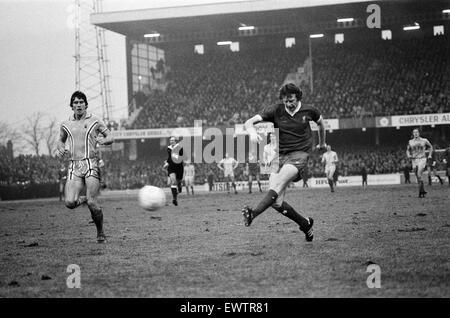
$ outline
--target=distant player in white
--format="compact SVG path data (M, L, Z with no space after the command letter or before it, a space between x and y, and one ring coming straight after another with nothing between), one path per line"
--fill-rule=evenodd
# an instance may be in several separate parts
M326 164L325 165L325 173L332 193L333 191L334 193L334 179L333 177L336 170L336 163L338 162L338 158L337 153L331 150L331 146L329 144L327 147L327 151L323 154L321 162Z
M237 193L235 181L234 171L237 167L239 163L235 158L229 157L229 153L226 153L225 158L220 161L217 165L219 169L223 171L227 186L227 192L230 193L230 189L229 182L231 182L235 192L236 195Z
M269 139L269 143L268 144L264 146L263 157L263 164L265 167L265 173L268 174L277 173L279 169L278 153L278 149L277 138L275 134L276 133L269 133L268 135Z
M187 192L188 195L189 193L189 186L191 189L192 195L194 195L194 188L193 188L195 176L195 168L194 164L189 161L191 160L187 160L184 169L184 179Z
M413 129L413 139L409 140L406 152L408 158L412 159L412 167L416 175L419 186L419 198L423 198L427 192L424 189L424 183L422 179L422 175L427 165L427 159L426 152L428 147L429 153L428 158L431 159L433 152L433 147L429 141L425 138L420 137L420 133L418 128Z

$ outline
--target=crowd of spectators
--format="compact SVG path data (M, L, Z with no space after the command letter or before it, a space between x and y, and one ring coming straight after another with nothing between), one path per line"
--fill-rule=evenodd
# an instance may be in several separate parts
M20 155L13 158L9 156L0 156L0 185L6 186L9 185L42 184L54 183L58 182L58 170L62 163L57 159L53 157L45 155L38 156L34 155Z
M202 120L204 125L212 126L242 122L268 101L276 99L278 86L284 79L287 73L292 72L300 64L296 62L305 59L299 55L307 53L295 49L282 51L273 49L273 50L260 50L252 52L225 52L209 55L195 55L184 58L174 58L170 70L166 76L168 83L166 90L154 90L146 97L146 101L142 103L143 95L142 91L136 93L144 109L135 121L132 128L155 128L181 126L193 126L194 120Z
M135 160L128 160L118 152L112 152L103 156L105 164L101 172L102 180L107 188L113 190L136 189L148 184L160 187L166 187L168 183L167 178L167 170L163 167L165 156L155 156L150 158ZM404 144L400 146L340 146L332 149L337 152L339 159L337 170L340 176L360 175L362 167L366 168L368 174L402 173L405 166L411 163L406 157ZM19 155L12 160L6 157L0 157L0 186L58 183L58 172L63 162L55 158L48 156ZM223 173L218 169L217 164L195 163L195 184L205 184L210 177L216 182L224 181ZM311 155L308 168L308 177L324 177L324 167L321 161L320 154L316 152ZM244 173L246 163L240 163L234 173L238 182L248 180ZM268 175L262 175L262 180L268 180ZM437 168L441 167L441 162Z
M304 93L304 101L320 109L326 118L342 118L424 113L440 113L450 111L448 96L450 92L450 65L447 58L450 54L450 43L447 36L428 38L369 42L362 45L356 43L328 44L313 44L314 91L311 95L307 80L302 86ZM228 52L172 58L167 61L171 67L166 76L168 83L166 90L153 90L147 95L136 91L137 105L142 106L143 110L131 128L153 128L183 126L193 126L193 120L202 120L205 125L213 126L244 121L264 106L277 101L277 89L283 83L287 74L302 66L308 54L307 47L295 47L288 49L271 49L241 52Z

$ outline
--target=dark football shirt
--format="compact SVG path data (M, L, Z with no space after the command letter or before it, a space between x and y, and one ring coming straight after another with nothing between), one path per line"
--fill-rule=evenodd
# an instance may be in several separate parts
M284 104L280 103L266 108L261 114L263 121L273 122L275 128L279 128L279 154L286 154L295 151L311 152L313 144L312 130L309 122L312 121L317 122L320 118L321 114L316 108L302 103L299 111L292 116L286 111Z
M178 143L173 146L170 146L170 144L167 148L168 157L167 161L169 165L170 168L178 168L183 167L182 156L183 158L183 149ZM172 152L180 157L179 159L174 161L172 156Z

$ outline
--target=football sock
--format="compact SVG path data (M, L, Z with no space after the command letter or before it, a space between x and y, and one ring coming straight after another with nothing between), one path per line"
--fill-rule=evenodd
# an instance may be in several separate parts
M294 208L287 203L284 200L280 207L272 207L280 213L297 223L300 227L303 230L307 228L309 224L309 221L298 213L299 212L296 212Z
M333 189L333 180L329 179L328 178L328 182L331 189Z
M230 186L228 182L226 184L227 191L229 194L230 190Z
M248 183L249 191L251 194L252 190L252 182L250 181Z
M428 176L428 184L431 185L432 184L432 180L431 176Z
M194 189L192 185L191 187L191 192L193 196L194 194Z
M95 204L93 203L92 203L88 205L88 206L91 213L92 220L93 220L96 226L97 230L97 234L103 234L103 216L102 209Z
M441 185L443 184L443 180L442 179L438 174L437 177Z
M269 191L263 199L257 206L256 208L252 210L252 217L255 218L260 214L263 212L275 202L278 196L278 194L273 190L269 190Z
M420 193L425 192L424 187L424 183L425 182L421 181L419 183L419 191Z
M171 190L172 194L174 200L177 200L177 195L178 193L177 186L171 186Z
M236 185L233 181L232 185L236 194L237 191L236 188Z
M258 185L260 192L262 192L261 183L262 182L258 181Z

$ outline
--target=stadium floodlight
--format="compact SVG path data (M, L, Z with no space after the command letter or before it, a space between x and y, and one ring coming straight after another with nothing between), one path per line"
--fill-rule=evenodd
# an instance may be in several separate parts
M241 26L238 28L240 31L249 30L253 30L256 28L253 26Z
M232 43L232 41L220 41L216 43L218 44L216 45L220 45L218 46L223 45L231 45Z
M320 38L324 37L324 34L312 34L311 33L310 38Z
M354 18L341 18L336 20L338 21L336 22L353 22L354 20Z
M445 9L441 12L444 13L448 13L446 14L450 13L450 9Z
M415 21L414 25L408 25L403 27L403 30L406 31L415 30L420 29L420 25L416 22Z
M145 34L144 37L149 38L155 38L160 36L160 33L155 33L157 32L153 33Z

